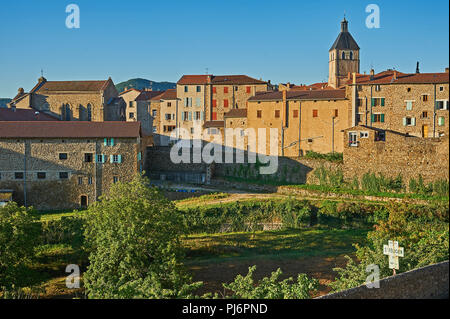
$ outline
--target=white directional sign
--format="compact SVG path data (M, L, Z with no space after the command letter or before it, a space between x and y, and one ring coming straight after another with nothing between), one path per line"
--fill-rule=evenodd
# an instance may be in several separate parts
M389 268L392 269L399 269L399 257L404 257L404 249L403 247L399 247L398 241L394 241L388 240L388 245L384 245L383 248L383 252L384 254L389 256Z

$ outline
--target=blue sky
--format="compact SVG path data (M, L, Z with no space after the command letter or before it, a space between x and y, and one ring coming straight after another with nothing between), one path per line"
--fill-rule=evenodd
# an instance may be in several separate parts
M409 0L387 1L383 0L311 1L289 0L278 1L254 0L149 0L145 1L129 0L48 0L44 1L26 0L2 1L0 9L0 97L14 97L19 86L29 90L36 84L42 67L47 80L82 80L105 79L111 76L115 83L137 77L160 81L177 81L182 74L204 74L207 67L212 74L246 74L274 82L311 83L326 80L328 75L328 51L338 34L344 11L349 22L349 29L361 48L361 71L369 71L372 65L377 72L391 67L404 72L414 72L416 61L421 61L421 72L442 72L449 62L449 4L447 0L420 1ZM376 3L381 9L381 29L368 29L365 25L366 5ZM81 12L81 29L67 29L65 7L71 3L78 4Z

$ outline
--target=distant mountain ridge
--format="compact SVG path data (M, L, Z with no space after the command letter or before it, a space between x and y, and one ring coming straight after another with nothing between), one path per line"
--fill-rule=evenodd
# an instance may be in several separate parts
M169 89L173 89L176 88L176 83L170 82L157 82L145 79L139 78L135 78L137 79L131 79L127 81L116 84L116 89L117 89L119 93L124 91L126 87L127 89L134 88L140 90L147 89L151 89L154 91L165 91Z
M0 108L5 108L7 107L7 103L11 102L11 99L9 98L0 98Z

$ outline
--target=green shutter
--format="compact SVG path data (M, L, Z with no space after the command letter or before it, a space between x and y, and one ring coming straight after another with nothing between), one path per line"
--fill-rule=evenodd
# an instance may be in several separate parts
M102 155L102 163L106 163L106 155Z
M118 163L122 163L122 159L121 155L118 155Z
M111 138L111 146L114 146L114 138Z
M385 106L385 98L382 98L381 101L381 106Z
M371 116L371 121L372 123L375 122L375 116L373 113Z
M371 106L374 107L375 105L375 98L372 98L371 101Z
M104 146L107 146L107 138L104 138Z
M381 121L380 119L381 123L383 123L385 122L385 114L381 114Z

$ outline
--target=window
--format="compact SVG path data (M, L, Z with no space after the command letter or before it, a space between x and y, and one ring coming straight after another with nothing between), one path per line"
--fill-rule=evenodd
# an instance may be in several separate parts
M249 94L251 93L251 88L252 87L248 86L246 88L246 93Z
M83 195L80 198L80 206L84 208L86 208L88 205L88 200L87 196Z
M353 60L353 53L351 50L350 55L350 60Z
M257 110L257 118L262 118L262 110Z
M129 118L132 119L134 118L134 113L132 112L129 113Z
M428 118L428 112L427 111L423 111L422 114L421 118L424 119Z
M439 100L441 101L436 101L436 109L439 110L448 110L448 105L449 101L443 100Z
M428 95L422 95L422 101L424 102L428 101Z
M239 88L240 87L236 86L234 87L234 91L236 91L237 92Z
M360 138L368 138L369 136L369 132L365 131L361 131L360 134Z
M208 128L208 134L213 135L219 134L218 133L218 129L214 128Z
M83 183L83 178L82 177L78 177L78 185L82 185Z
M212 112L212 119L213 121L217 120L217 112Z
M171 120L172 119L171 114L167 113L165 115L165 119L167 120Z
M89 176L88 179L88 184L91 185L92 185L93 181L91 176Z
M353 147L357 147L358 145L357 137L357 133L355 132L349 132L349 146Z
M213 87L213 94L216 94L217 92L217 88L215 87Z
M444 87L442 86L440 86L439 89L439 91L442 91L440 92L444 91Z
M412 117L406 117L404 118L403 119L403 126L415 126L416 124L416 119Z
M224 107L228 107L229 105L229 103L228 99L224 99Z
M67 160L68 156L68 154L66 153L59 153L59 159L62 160Z
M104 146L112 146L116 145L114 143L114 138L104 138Z
M445 118L441 116L441 117L438 118L438 126L444 126L445 124Z
M134 104L133 101L129 101L129 107L132 108L135 106L132 104Z
M110 163L122 163L122 159L121 155L110 155Z
M38 172L37 175L37 179L46 179L46 173L44 172Z
M194 119L196 120L200 120L201 118L201 112L198 111L194 113Z
M201 92L201 86L196 86L196 92Z
M385 141L385 132L383 131L379 131L375 132L375 141Z
M275 110L275 118L279 118L280 116L280 110Z
M194 128L191 127L190 129L190 133L193 134L194 134Z
M318 116L318 110L313 110L313 118L319 117Z
M113 181L114 185L116 182L117 184L119 180L118 176L113 176Z
M385 121L385 114L382 114L378 113L376 114L372 114L372 122L375 123L384 123Z
M201 106L201 98L196 98L196 106L199 107Z
M96 159L97 161L97 163L105 163L106 161L106 155L104 155L98 154Z
M381 86L380 85L376 85L375 87L375 91L378 92L382 91L381 90Z
M333 115L335 118L338 117L338 109L335 109L334 111L334 115Z
M188 86L184 86L184 92L188 92Z
M293 110L293 118L298 118L299 112L298 110Z
M406 110L410 111L411 110L413 109L413 101L406 101Z
M189 112L183 112L181 113L182 121L186 121L188 120Z
M24 173L22 172L16 172L14 173L15 179L24 179Z
M155 133L157 133L157 127L155 126L152 127L152 132Z
M192 98L185 98L184 101L184 106L187 107L191 107L192 105Z
M157 110L152 110L152 116L155 117L157 116Z
M67 173L69 172L60 172L59 174L59 178L62 179L68 179L69 174Z
M407 92L411 92L411 88L409 88L411 87L407 88Z
M345 52L342 52L342 60L345 60L346 58Z
M167 107L171 107L172 105L172 103L171 102L167 102Z
M213 99L212 101L212 105L213 107L217 107L217 100Z
M385 106L385 98L372 98L371 106L374 107L381 106Z
M224 87L224 93L228 93L228 87Z
M92 119L92 108L91 104L88 104L87 107L87 121L91 121Z

